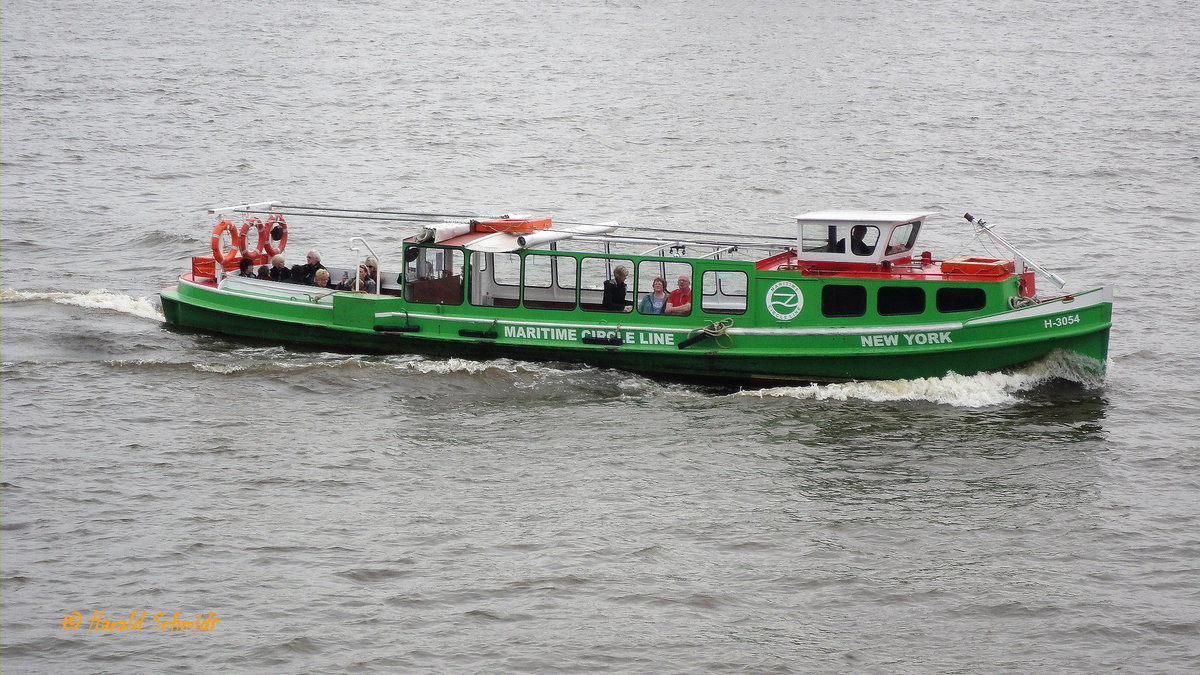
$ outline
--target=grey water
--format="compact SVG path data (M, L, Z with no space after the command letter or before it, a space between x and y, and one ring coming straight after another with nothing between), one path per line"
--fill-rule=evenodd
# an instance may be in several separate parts
M698 2L627 0L554 2L108 2L4 0L2 20L2 462L0 663L6 672L916 672L1194 672L1200 663L1200 450L1195 237L1200 190L1200 26L1191 2ZM1104 283L1117 290L1110 360L1102 382L1069 377L1053 362L995 375L731 392L564 364L341 355L172 330L163 325L156 294L209 247L210 206L267 200L438 211L545 213L556 218L780 235L798 212L837 208L934 210L925 243L940 258L976 250L962 212L973 212L1075 288ZM332 222L291 232L291 254L316 246L334 263L353 260L352 235L386 251L412 232L392 224ZM219 618L204 629L168 631L173 614ZM111 623L133 614L146 613L140 630Z

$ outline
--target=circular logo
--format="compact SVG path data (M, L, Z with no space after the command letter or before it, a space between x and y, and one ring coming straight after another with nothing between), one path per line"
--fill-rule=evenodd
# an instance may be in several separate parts
M789 281L779 281L771 286L767 291L765 296L766 306L771 315L777 319L783 321L791 320L799 314L803 306L803 296L799 288L793 283Z

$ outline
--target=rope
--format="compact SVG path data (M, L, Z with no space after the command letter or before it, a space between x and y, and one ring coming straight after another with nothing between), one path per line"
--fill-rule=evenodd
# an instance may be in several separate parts
M733 319L728 317L721 320L708 322L704 327L694 330L689 334L689 338L704 336L714 338L719 348L726 349L731 346L731 341L727 340L723 343L720 338L727 337L727 330L734 325Z

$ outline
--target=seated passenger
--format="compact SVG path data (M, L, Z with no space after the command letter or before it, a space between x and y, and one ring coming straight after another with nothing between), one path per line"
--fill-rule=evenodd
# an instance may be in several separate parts
M330 288L330 276L328 270L324 268L316 270L314 277L314 285L321 288Z
M315 273L319 270L326 268L321 262L320 252L314 249L308 252L306 258L307 262L303 267L303 276L300 282L309 285L315 285Z
M378 286L379 280L378 260L373 256L368 256L365 261L368 273L368 277L374 281Z
M305 284L304 275L304 266L298 264L293 266L292 265L290 282L296 284Z
M254 273L252 269L254 262L252 258L248 257L243 257L239 263L239 267L240 271L238 276L243 277L254 278Z
M863 225L856 225L851 230L851 252L855 255L865 256L873 253L875 247L865 244L864 239L867 233L867 227Z
M368 267L364 264L358 267L358 275L356 283L352 285L352 290L363 292L370 294L375 294L377 286L375 281L368 276Z
M257 278L261 280L270 280L270 269L272 268L267 265L263 265L258 268L257 274Z
M685 274L679 276L677 280L678 288L670 293L664 310L664 314L681 316L690 314L692 307L692 294L690 282L690 278Z
M626 300L626 287L625 280L628 274L625 266L617 266L613 271L613 279L604 281L602 307L605 311L622 312L632 312L632 303Z
M289 281L291 278L291 271L285 266L285 260L281 253L271 257L271 267L269 273L271 281Z
M652 292L646 294L639 303L638 311L643 314L663 314L664 312L668 296L665 290L666 286L665 279L658 277L652 281Z

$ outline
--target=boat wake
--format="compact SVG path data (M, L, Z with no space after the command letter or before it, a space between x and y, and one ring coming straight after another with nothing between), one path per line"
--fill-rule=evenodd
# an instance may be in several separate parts
M4 289L0 292L0 303L17 302L48 301L60 304L77 306L92 309L101 309L114 311L160 322L165 320L157 304L152 300L143 297L137 298L127 295L109 292L105 289L97 289L84 293L56 292L35 292Z
M1103 379L1095 374L1094 364L1081 362L1076 354L1057 352L1015 371L996 373L982 373L969 376L951 373L942 377L901 380L869 381L784 387L740 391L735 395L826 401L864 400L874 402L921 401L953 406L975 408L1013 404L1023 400L1020 395L1055 380L1065 380L1077 383L1085 388L1103 387Z

